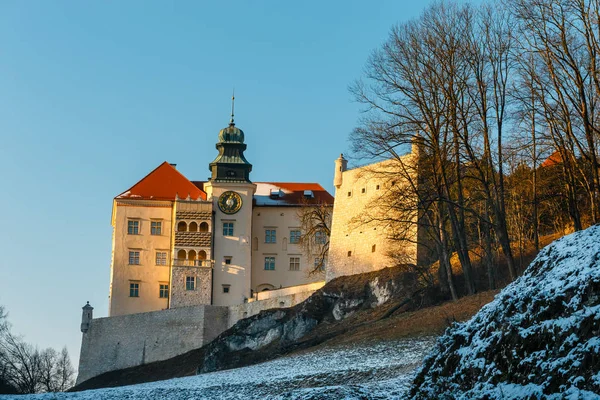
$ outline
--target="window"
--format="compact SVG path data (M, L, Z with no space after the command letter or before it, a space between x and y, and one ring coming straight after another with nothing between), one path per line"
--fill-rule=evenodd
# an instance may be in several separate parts
M348 257L351 257L352 255L352 251L348 251L347 254Z
M321 231L317 231L315 234L315 240L316 244L320 244L321 245L326 244L327 239L326 236L325 232Z
M290 257L290 262L289 267L290 271L299 271L300 269L300 257Z
M160 265L164 266L167 265L167 252L159 251L156 252L155 265Z
M265 243L276 243L276 230L274 229L266 229L265 232Z
M137 220L128 220L128 235L138 235L139 233L139 221Z
M168 284L159 284L159 298L168 298L169 296L169 288Z
M362 188L361 191L362 194L366 193L366 188Z
M228 257L224 257L225 264L230 265L232 261L232 257L226 256Z
M131 282L130 285L130 290L129 297L139 297L139 283L135 283Z
M348 197L351 197L352 196L352 192L350 190L348 193Z
M233 236L234 230L234 223L232 222L223 222L223 235L226 236Z
M267 256L269 257L265 257L265 261L264 268L266 270L275 270L275 257L271 256Z
M196 285L196 281L194 276L187 276L186 279L186 290L188 291L195 290Z
M375 252L376 250L376 246L374 243L372 246L372 252Z
M129 251L129 265L139 265L140 263L140 251Z
M290 244L295 244L299 243L300 239L300 234L301 236L300 230L291 230L290 233Z
M151 224L151 235L161 235L162 222L160 221L152 221Z
M380 189L380 185L376 185L376 190L379 190Z
M222 288L223 289L223 293L229 293L230 291L230 285L223 285Z

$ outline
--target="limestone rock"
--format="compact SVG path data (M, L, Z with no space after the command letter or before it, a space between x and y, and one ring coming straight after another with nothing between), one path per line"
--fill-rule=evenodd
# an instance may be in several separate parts
M413 384L411 394L414 399L502 399L525 398L529 399L598 398L600 387L600 227L596 225L587 229L559 239L543 249L521 277L507 287L469 321L454 325L438 340L437 347L425 361Z

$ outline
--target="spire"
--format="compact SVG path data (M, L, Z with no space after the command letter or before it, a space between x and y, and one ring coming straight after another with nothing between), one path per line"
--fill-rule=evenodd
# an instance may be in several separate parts
M231 126L235 125L234 120L234 104L235 98L234 94L234 90L233 88L232 95L232 104L231 113L230 126Z

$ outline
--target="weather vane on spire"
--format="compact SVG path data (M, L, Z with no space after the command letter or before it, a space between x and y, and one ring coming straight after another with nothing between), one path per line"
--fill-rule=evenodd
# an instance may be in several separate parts
M232 95L232 103L231 116L230 125L234 125L234 103L235 99L234 90L233 88Z

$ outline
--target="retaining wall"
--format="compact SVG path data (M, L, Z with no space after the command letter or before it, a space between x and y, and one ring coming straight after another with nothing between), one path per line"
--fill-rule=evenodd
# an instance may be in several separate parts
M228 307L203 305L103 318L93 319L87 332L83 334L77 384L108 371L121 369L167 359L200 347L213 339L227 328L228 320Z
M253 316L264 310L276 308L285 308L294 306L302 302L312 295L317 290L324 286L325 281L274 290L257 293L258 300L251 301L247 303L231 306L229 306L229 319L228 328L232 326L239 320Z

